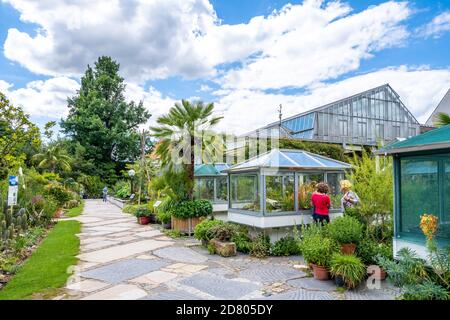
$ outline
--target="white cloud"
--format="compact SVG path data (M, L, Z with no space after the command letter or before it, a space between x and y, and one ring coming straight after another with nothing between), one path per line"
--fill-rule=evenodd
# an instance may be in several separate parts
M225 117L220 125L220 129L230 131L241 134L276 121L278 117L277 109L279 104L283 104L283 118L288 117L358 93L387 83L399 94L401 99L407 107L420 122L424 123L450 86L450 69L433 70L425 68L409 68L405 66L389 68L357 76L331 84L317 84L304 93L295 95L269 94L259 90L251 90L245 89L232 91L220 96L215 108Z
M400 43L407 33L400 23L408 17L410 11L406 2L388 2L352 15L350 6L337 2L326 2L315 0L308 0L300 4L288 5L266 17L257 15L247 23L231 25L220 22L209 0L100 0L96 1L48 0L33 1L15 0L1 0L12 5L21 15L21 20L41 26L36 36L11 28L4 44L5 56L35 73L53 76L80 76L88 63L93 63L99 55L109 55L121 62L121 70L128 81L139 82L176 76L191 78L213 78L228 87L251 88L261 88L305 85L315 81L333 78L358 67L361 59L369 58L374 51ZM222 80L223 71L218 71L218 65L242 62L245 67L227 73Z
M201 85L200 87L200 91L203 92L208 92L212 91L212 88L207 85Z
M446 11L438 15L432 19L432 21L427 24L423 27L418 29L419 36L420 35L426 37L430 37L439 38L444 33L447 31L450 31L450 11Z
M50 78L52 79L34 81L30 82L23 88L14 89L13 85L1 80L0 81L0 89L14 105L22 106L25 112L33 116L40 116L47 117L50 119L58 119L66 115L67 111L67 98L74 95L79 87L79 83L72 79L65 77Z

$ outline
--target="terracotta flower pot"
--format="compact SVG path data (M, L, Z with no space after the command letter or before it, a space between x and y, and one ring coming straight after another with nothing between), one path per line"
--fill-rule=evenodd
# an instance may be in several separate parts
M324 267L318 266L313 264L312 267L313 267L313 271L314 279L319 280L328 280L329 278L329 274L328 270Z
M146 225L150 223L150 217L144 216L143 217L139 217L138 219L138 223L142 225Z
M352 243L348 244L342 244L341 247L341 252L344 254L354 254L356 249L356 245Z

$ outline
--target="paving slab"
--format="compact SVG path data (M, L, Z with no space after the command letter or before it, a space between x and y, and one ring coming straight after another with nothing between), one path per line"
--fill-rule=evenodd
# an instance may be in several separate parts
M147 231L141 232L135 234L136 236L145 238L149 238L157 236L161 236L163 234L158 230L151 230Z
M147 292L141 289L137 285L124 284L120 284L113 287L101 291L85 297L81 300L134 300L142 298L148 295Z
M317 280L313 278L303 278L299 279L296 279L287 281L288 284L294 287L312 290L321 291L335 291L336 287L335 283L331 280L327 280L323 281L321 280Z
M119 241L103 240L101 241L93 242L83 246L83 251L90 250L99 249L111 246L119 243L117 242Z
M110 285L111 284L100 281L88 279L89 280L85 280L77 282L72 283L66 286L70 290L71 290L89 293L92 292L102 289Z
M183 247L167 247L169 248L160 249L153 252L153 254L162 258L169 259L173 261L176 261L188 263L205 263L208 259L207 257L189 248Z
M105 263L124 258L132 256L137 254L146 252L157 249L163 247L170 246L174 242L167 242L152 240L150 239L131 243L122 245L118 245L110 248L98 250L93 252L85 253L78 255L79 259L84 261L93 262Z
M336 300L333 296L326 292L314 291L310 291L303 289L298 289L296 290L287 292L273 295L270 296L262 299L263 300Z
M303 272L287 266L275 265L258 265L256 266L252 266L249 268L239 272L239 277L245 278L253 281L265 283L270 282L284 281L295 278L305 276Z
M215 297L221 299L238 299L255 291L261 287L251 282L244 282L226 279L207 272L202 272L193 275L180 281L183 285L191 287Z
M151 295L148 296L141 299L142 300L204 300L203 298L189 292L182 290L178 290L174 291L166 291Z
M169 281L177 277L177 274L172 273L163 271L154 271L149 273L148 273L130 280L129 281L129 282L147 285L158 284L164 283Z
M132 279L145 274L159 269L168 265L169 263L165 261L157 259L148 260L138 259L129 259L103 266L81 273L81 277L95 279L110 283L115 284L128 280Z

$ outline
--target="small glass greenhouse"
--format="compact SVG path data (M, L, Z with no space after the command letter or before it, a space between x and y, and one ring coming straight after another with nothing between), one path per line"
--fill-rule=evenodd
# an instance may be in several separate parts
M410 247L426 258L425 244L426 240L420 228L420 217L424 214L433 214L439 218L439 226L435 241L442 247L450 246L450 125L389 145L377 153L387 155L392 155L394 160L394 205L395 228L394 250L397 251L403 247Z
M310 222L312 214L310 200L317 183L323 181L328 183L330 187L330 195L332 202L331 215L342 213L340 199L339 181L344 178L345 170L352 168L349 164L300 150L286 150L274 149L268 152L231 167L224 171L228 172L229 195L228 200L228 220L260 228L286 227Z
M194 198L209 200L213 205L215 211L221 211L226 210L226 206L228 199L228 182L227 173L223 172L225 170L229 168L229 165L224 163L217 163L215 164L201 164L195 165L194 178Z

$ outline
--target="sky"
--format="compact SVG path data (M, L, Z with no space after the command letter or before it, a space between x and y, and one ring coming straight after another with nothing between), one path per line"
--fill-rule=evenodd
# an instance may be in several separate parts
M390 84L420 123L424 123L450 87L450 0L373 1L363 0L335 1L229 0L0 0L0 90L16 105L22 106L35 122L41 126L48 121L58 121L67 115L67 98L75 95L80 85L80 79L88 64L93 65L99 56L109 55L121 64L120 72L127 84L126 100L142 101L152 114L148 125L153 125L158 117L167 112L175 102L185 99L213 102L217 114L224 117L217 129L235 133L247 132L277 120L279 103L283 105L283 116L288 117L386 83Z

